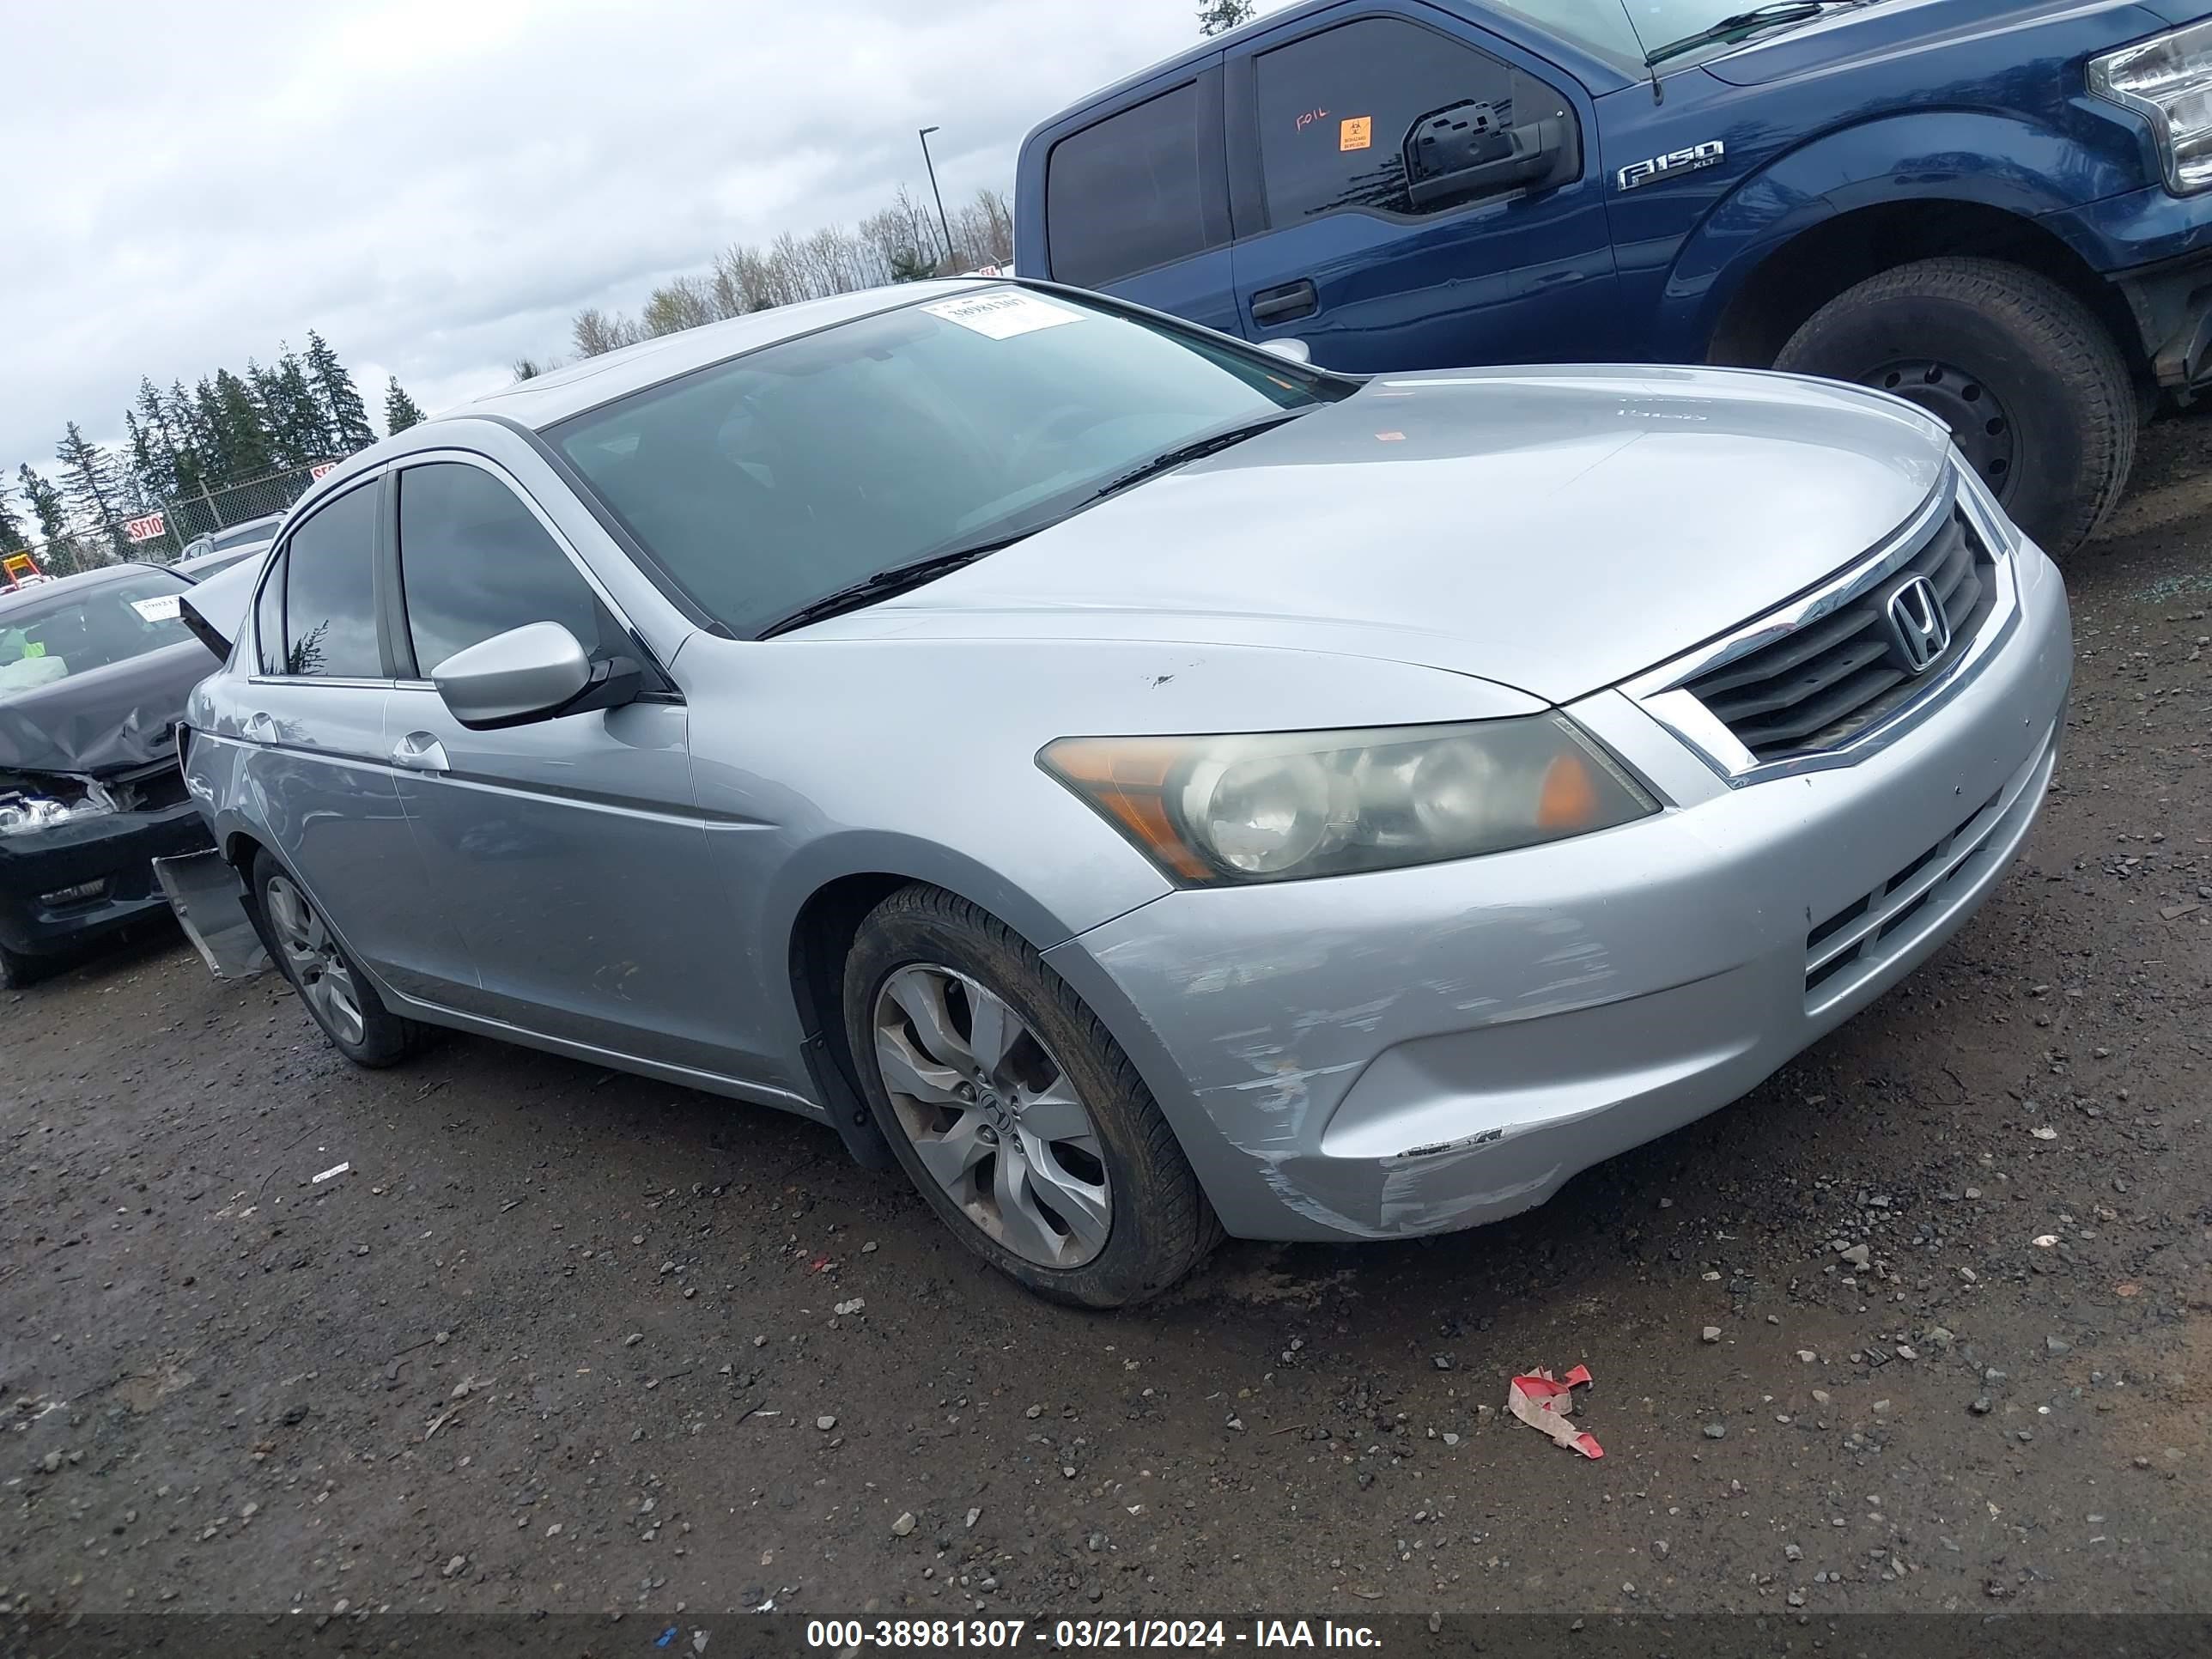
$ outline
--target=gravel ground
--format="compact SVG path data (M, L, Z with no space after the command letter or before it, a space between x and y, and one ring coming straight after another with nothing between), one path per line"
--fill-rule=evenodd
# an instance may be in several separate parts
M1504 1225L1415 1244L1350 1249L1231 1244L1164 1306L1090 1317L1036 1304L976 1265L894 1182L850 1168L829 1133L793 1120L490 1042L455 1039L396 1073L350 1070L276 981L217 985L172 933L0 1001L0 1601L44 1610L781 1609L814 1614L1617 1610L2212 1609L2201 1526L2212 1468L2212 1158L2204 1128L2212 978L2211 418L2148 432L2136 489L2101 543L2072 562L2080 669L2058 785L2021 862L1973 923L1919 975L1730 1109L1584 1176L1543 1210ZM1502 1414L1511 1372L1583 1363L1595 1375L1580 1413L1607 1455L1585 1462Z

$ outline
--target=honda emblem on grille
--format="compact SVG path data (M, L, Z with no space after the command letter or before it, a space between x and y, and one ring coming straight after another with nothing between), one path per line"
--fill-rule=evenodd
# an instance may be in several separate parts
M1951 643L1951 629L1940 596L1928 578L1917 576L1893 590L1887 603L1887 613L1903 664L1915 676L1925 672Z

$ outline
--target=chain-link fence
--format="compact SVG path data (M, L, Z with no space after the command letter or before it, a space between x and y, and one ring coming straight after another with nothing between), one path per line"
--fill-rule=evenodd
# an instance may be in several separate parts
M27 571L55 578L126 560L155 563L173 562L198 537L283 514L334 461L292 467L264 477L163 502L145 513L32 545L22 554L0 554L0 589L27 570L14 562L28 556Z

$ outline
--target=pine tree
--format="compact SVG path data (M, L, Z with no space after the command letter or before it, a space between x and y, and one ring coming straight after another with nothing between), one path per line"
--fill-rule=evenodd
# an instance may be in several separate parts
M200 484L203 490L224 486L240 476L234 467L226 447L226 424L222 401L212 380L203 376L191 393L191 418L196 432L203 465Z
M419 423L427 417L424 413L394 378L389 378L384 410L388 434L395 434Z
M133 409L126 413L126 425L131 434L132 466L149 496L167 501L181 493L179 474L181 458L161 394L149 380L143 378Z
M309 330L306 370L336 446L343 453L353 453L377 441L356 386L332 349L316 331Z
M334 436L299 356L287 345L279 361L276 379L283 413L281 428L283 444L300 462L313 462L331 458L337 453Z
M0 552L21 551L26 545L20 523L9 506L5 495L0 493Z
M26 464L19 467L18 480L21 493L37 517L43 542L59 541L66 532L66 510L60 491Z
M227 369L218 369L214 384L214 420L217 449L222 458L222 483L238 483L262 477L277 468L270 437L246 385Z
M176 488L179 497L192 495L205 488L211 475L211 435L206 428L195 403L185 392L180 382L174 382L161 404L163 418L177 449Z
M112 456L100 446L86 439L76 422L67 422L64 440L57 447L56 459L64 472L64 494L85 527L102 529L119 551L125 544L119 523L127 515L124 488Z

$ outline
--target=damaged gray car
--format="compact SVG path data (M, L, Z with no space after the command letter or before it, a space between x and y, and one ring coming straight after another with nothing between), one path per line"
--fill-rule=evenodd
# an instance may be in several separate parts
M179 614L187 580L155 567L125 563L0 595L0 988L35 979L63 957L167 908L150 861L208 846L208 831L189 798L175 761L173 732L191 686L209 671L210 657Z
M1505 368L1358 380L1322 372L1139 308L1043 284L955 280L776 308L584 361L413 428L347 461L296 508L252 592L232 595L228 663L193 695L184 764L234 890L332 1043L371 1066L404 1059L434 1025L521 1042L821 1119L863 1160L896 1164L964 1243L1025 1286L1082 1305L1127 1304L1176 1281L1219 1237L1375 1240L1469 1226L1541 1203L1578 1170L1731 1101L1924 961L1990 892L2032 825L2055 761L2072 659L2063 587L1925 413L1884 393L1765 374L1679 368Z

